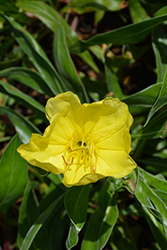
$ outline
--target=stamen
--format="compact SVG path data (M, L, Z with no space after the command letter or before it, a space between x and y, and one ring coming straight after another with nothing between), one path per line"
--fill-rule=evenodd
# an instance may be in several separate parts
M94 165L92 165L92 169L95 174L96 170L96 169Z
M93 144L90 139L86 136L84 135L82 136L82 140L77 140L77 136L74 135L74 136L67 146L65 154L63 155L62 156L65 166L65 168L64 173L67 169L68 171L68 167L73 164L77 165L78 167L82 167L81 166L85 168L90 167L93 171L94 174L96 171L95 165L94 148Z
M62 156L63 160L67 167L68 166L69 166L73 164L74 158L73 156L72 159L70 163L66 161L63 155Z

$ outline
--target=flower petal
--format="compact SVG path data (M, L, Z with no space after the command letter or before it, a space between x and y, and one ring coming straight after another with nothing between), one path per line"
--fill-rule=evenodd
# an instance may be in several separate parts
M84 112L84 133L88 134L88 133L92 135L92 137L100 137L101 135L105 136L109 133L117 131L123 126L127 123L127 126L130 127L133 121L133 119L129 112L128 107L125 103L120 102L120 100L116 98L107 98L102 101L96 103L88 104L83 104Z
M53 172L53 173L57 174L61 173L61 167L63 164L62 158L58 156L64 151L64 146L53 146L48 144L48 139L43 139L41 135L36 134L32 134L32 136L29 143L21 145L17 150L23 158L27 160L31 165L39 167L49 172ZM41 145L40 147L37 145Z
M93 172L91 168L86 168L82 167L78 168L77 164L72 164L68 170L64 173L64 177L62 181L66 187L70 187L76 185L87 185L87 184L95 182L104 177L101 173L95 174Z
M71 111L74 112L75 112L74 110L78 107L82 106L81 105L80 101L77 95L76 95L71 92L64 92L66 93L62 93L54 97L49 99L47 102L45 109L46 116L49 121L54 117L54 115L58 113L62 115L64 117L68 115L71 115Z
M45 113L47 118L50 122L51 123L55 116L60 115L67 118L70 125L72 127L75 129L76 133L80 134L82 131L83 123L82 106L79 99L77 95L76 95L71 92L66 92L61 94L60 94L53 98L50 98L47 102L45 109Z
M64 153L66 146L68 142L72 138L73 130L70 125L67 118L63 117L59 114L58 115L54 117L54 121L52 118L52 122L51 125L47 127L45 131L43 136L36 134L32 134L32 136L29 143L21 145L18 149L18 151L24 159L26 159L29 163L33 165L41 168L49 172L52 172L56 174L61 173L64 169L64 162L62 156Z
M131 173L134 168L136 168L137 165L136 164L131 157L127 153L123 151L109 150L99 150L98 154L96 158L96 173L99 173L104 175L105 176L111 176L117 178L121 178Z
M119 151L121 150L127 152L125 153L130 153L131 149L131 138L129 132L129 126L128 128L125 124L122 128L114 133L113 131L109 132L107 136L103 136L103 134L99 137L96 143L96 147L99 149L113 150L117 150Z

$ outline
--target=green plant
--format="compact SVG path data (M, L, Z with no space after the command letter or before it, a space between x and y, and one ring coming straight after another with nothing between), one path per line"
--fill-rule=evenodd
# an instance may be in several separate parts
M0 3L1 10L0 25L0 56L1 60L0 69L0 141L3 154L0 163L0 195L1 229L3 236L0 245L7 245L9 250L16 248L21 250L36 249L102 249L106 247L116 250L127 249L141 249L145 246L149 249L159 249L166 250L167 240L167 172L166 168L167 156L166 142L167 128L167 120L166 116L167 108L167 90L166 22L167 18L165 1L141 1L129 0L129 2L116 0L112 1L97 1L75 0L62 7L59 1L11 1ZM96 102L107 96L117 97L127 104L134 120L131 130L132 144L132 158L137 162L138 166L130 175L121 179L108 178L89 185L67 188L61 183L62 176L44 172L29 165L19 155L16 150L22 142L27 144L33 132L41 134L48 125L44 110L47 99L65 91L70 91L78 95L82 102ZM70 9L79 15L86 15L91 9L95 28L102 21L107 13L116 13L116 17L122 22L121 27L91 36L88 40L78 39L78 34L69 27L70 19ZM133 67L142 62L147 70L145 75L138 75L138 68L134 73L134 79L139 85L129 85L129 79L133 81ZM83 63L89 69L92 74L77 65L78 61ZM156 65L149 63L150 54L155 59ZM153 77L153 81L148 77L149 73ZM117 54L114 49L119 49ZM9 140L9 144L4 148Z

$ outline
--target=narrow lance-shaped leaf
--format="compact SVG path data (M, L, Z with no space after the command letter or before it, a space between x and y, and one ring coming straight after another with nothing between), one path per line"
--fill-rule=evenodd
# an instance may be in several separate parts
M96 73L100 74L100 71L93 58L91 54L88 50L87 50L77 55L85 62L86 62L86 64L90 66Z
M155 175L153 175L144 170L140 168L141 173L143 177L144 178L146 183L150 186L154 186L155 188L160 190L167 194L167 181L164 179L159 178L159 176Z
M60 25L59 28L58 28L54 38L54 58L57 69L61 77L65 83L66 85L66 89L69 90L70 90L77 94L83 102L89 102L89 100L84 86L80 78L79 77L75 68L68 49L65 38L65 35Z
M36 113L41 119L47 123L47 121L44 112L44 107L38 102L32 98L28 95L25 94L13 86L7 83L0 81L0 91L3 93L8 94L14 98L17 101L26 107L28 107Z
M154 236L161 248L161 249L165 250L166 249L167 239L166 234L165 236L164 226L161 220L162 218L158 220L157 217L155 217L154 213L150 213L146 205L143 204L143 200L141 200L142 202L142 207L145 213L146 217L146 218ZM139 169L140 173L145 181L152 190L153 190L155 195L158 194L160 200L161 196L160 198L159 194L162 194L165 198L167 201L167 183L163 176L161 175L153 175L144 170L140 168ZM152 201L152 196L147 196L148 201L150 198ZM166 200L162 199L161 198L160 203L165 201ZM145 194L148 195L147 190L147 189L143 191L147 193ZM141 197L140 194L139 195L137 190L137 196L138 194L140 198ZM155 209L155 207L152 208Z
M1 71L0 72L0 76L1 78L5 77L10 80L15 80L20 82L29 87L30 87L35 90L42 94L46 94L50 96L53 94L45 81L43 80L38 72L25 67L10 67L12 68L7 68Z
M166 20L167 20L167 14L159 17L155 17L148 20L147 20L133 24L128 25L105 33L96 35L86 41L78 40L74 45L70 46L70 49L71 53L80 53L85 50L90 46L98 44L104 44L102 43L110 44L110 43L118 45L129 44L133 44L137 43L141 41L157 26Z
M40 73L41 76L48 85L53 94L53 95L58 94L63 91L63 86L64 84L56 71L44 52L35 39L31 36L29 32L28 32L18 23L9 17L5 16L3 16L5 19L9 24L14 34L14 37L28 56L34 65Z
M19 154L16 149L20 146L21 142L17 134L16 134L10 142L4 152L1 159L0 164L0 210L2 210L6 209L19 198L23 195L24 189L26 185L28 180L27 163Z
M11 109L7 107L0 106L0 115L4 115L5 116L10 120L16 131L17 131L19 136L23 143L28 143L32 133L36 133L41 134L41 131L32 123L22 115Z
M43 225L43 224L47 219L50 215L58 209L62 203L63 197L64 199L64 194L62 194L59 198L54 201L51 205L49 205L47 209L42 213L31 227L26 235L22 244L20 250L28 250L30 247L35 237Z
M163 6L163 3L160 8L160 10L158 7L158 11L156 7L156 13L154 15L155 17L160 16L161 16L167 13L167 6Z
M136 192L135 194L137 198L141 203L143 205L155 214L156 217L157 215L162 222L164 227L165 233L166 235L167 229L167 209L165 205L161 199L152 188L148 186L146 182L142 180L141 176L139 176L138 183L137 182Z
M67 248L70 249L75 245L77 244L78 240L78 234L82 228L84 224L86 219L87 211L88 198L90 189L90 185L85 185L87 186L75 187L74 187L68 191L65 197L64 203L69 217L72 223L72 224L70 227L70 229L68 237L66 244Z
M119 84L116 74L115 75L110 64L109 58L105 57L105 62L104 67L105 71L106 79L107 84L108 92L113 92L114 96L120 98L118 99L122 99L124 96L124 95Z
M165 72L167 67L167 34L161 27L157 27L153 30L152 35L152 43L153 49L155 56L156 60L157 72L157 82L162 82L164 77Z
M8 51L9 50L11 45L12 45L13 42L14 44L14 40L12 37L12 39L5 41L1 42L0 47L0 59L2 59Z
M89 197L90 186L88 185L84 185L86 186L74 187L68 191L65 197L64 204L65 202L65 207L67 211L69 217L71 221L76 227L76 229L80 231L83 226L86 219L87 211L88 195Z
M67 41L68 46L72 45L72 44L78 40L78 36L77 35L71 28L57 11L45 3L41 1L18 1L16 5L26 11L31 13L36 17L38 18L55 33L57 33L57 29L61 26L65 32L65 36Z
M106 208L112 196L112 192L115 190L115 186L113 181L112 178L113 177L108 177L105 182L103 186L100 191L98 198L98 204L103 213L105 213Z
M85 12L100 10L111 11L116 11L121 10L122 7L123 9L123 5L121 5L122 1L123 0L90 0L72 0L74 1L70 1L69 4L64 7L61 11L62 12L66 12L70 11L71 8L73 11L78 13L81 14ZM126 8L126 3L125 6Z
M14 13L15 11L17 14L18 10L18 9L12 0L7 0L9 1L2 2L4 1L0 2L0 7L1 11L5 12L11 10L9 11Z
M146 122L144 126L146 126L150 120L153 115L164 106L167 104L167 67L165 73L161 88L158 95L157 99L151 109L148 115Z
M166 117L167 111L167 109L164 109L162 112L158 113L156 113L147 126L143 128L139 131L137 133L133 133L132 136L134 138L150 139L154 138L161 138L166 135L164 135L165 125L166 127L165 123L167 120L167 115Z
M128 104L130 111L132 114L133 115L141 114L141 113L149 110L152 106L156 99L158 93L161 87L162 83L159 83L152 85L147 88L132 95L126 98L125 98L121 100Z
M131 17L133 21L133 22L137 22L145 20L150 18L144 8L143 8L138 0L129 0L129 8Z
M167 174L166 163L166 159L164 158L165 159L157 157L152 158L154 157L149 157L145 158L140 158L139 157L138 162L143 164L147 166L151 166L151 168L152 172L157 173L157 167L158 165L158 170L163 174L166 176Z
M19 249L20 248L22 244L27 232L32 225L35 221L37 217L39 217L40 214L37 202L37 198L35 195L34 189L33 191L30 183L28 183L25 190L23 198L23 201L20 208L19 219L18 236L17 241ZM32 249L36 250L37 249L46 250L46 249L50 250L52 249L50 244L49 237L47 229L45 225L44 224L39 233L36 237L32 245Z
M145 212L146 218L149 226L155 238L155 239L160 247L161 250L166 250L167 242L167 238L165 234L164 235L163 225L148 211L146 207L142 206L142 207Z
M21 59L19 56L18 58L14 58L6 60L1 61L0 68L0 70L6 69L6 68L18 66L20 63Z
M102 211L100 207L97 208L91 217L90 221L89 222L87 230L84 237L83 244L82 242L81 250L85 250L89 249L94 250L99 250L103 249L103 248L107 242L111 234L118 217L118 211L116 203L116 196L117 195L113 194L106 207L105 211Z
M78 242L78 233L76 228L74 224L71 223L70 226L68 236L66 242L66 246L68 250L72 249Z

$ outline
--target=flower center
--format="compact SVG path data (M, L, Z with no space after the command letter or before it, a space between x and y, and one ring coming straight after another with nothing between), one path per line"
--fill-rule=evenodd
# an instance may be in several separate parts
M79 140L74 136L67 146L65 152L62 156L64 162L65 168L64 172L70 169L68 168L73 164L77 165L78 169L79 167L83 167L85 168L90 167L94 173L96 172L95 165L95 159L94 155L95 151L93 143L90 139L90 138L83 136L82 140Z

